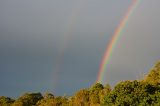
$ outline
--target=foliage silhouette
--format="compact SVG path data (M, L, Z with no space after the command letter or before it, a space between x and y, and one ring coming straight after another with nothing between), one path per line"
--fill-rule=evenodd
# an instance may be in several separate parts
M15 100L8 97L2 96L0 98L0 106L160 106L160 62L158 62L149 72L145 77L143 80L132 80L134 81L128 80L119 82L112 90L109 84L106 84L104 87L103 85L99 83L95 83L94 85L89 88L80 90L70 97L60 96L57 97L52 94L47 92L43 95L40 93L26 93L20 97Z

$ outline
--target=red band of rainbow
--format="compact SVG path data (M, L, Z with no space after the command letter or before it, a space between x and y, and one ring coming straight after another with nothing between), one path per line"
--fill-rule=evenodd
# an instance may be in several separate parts
M115 48L116 43L121 35L122 35L123 31L123 30L125 27L129 19L129 18L139 3L139 0L133 0L126 13L124 16L124 17L120 22L114 33L112 38L111 39L109 43L109 45L107 45L107 47L101 62L100 67L98 74L98 76L96 82L105 83L107 82L105 81L104 80L105 76L105 72L106 72L108 66L107 66L110 60L111 56L112 53L114 48Z

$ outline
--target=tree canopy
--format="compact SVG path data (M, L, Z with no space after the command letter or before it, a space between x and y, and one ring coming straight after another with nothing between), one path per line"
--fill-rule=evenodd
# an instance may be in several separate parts
M103 85L99 83L97 83L93 84L90 88L84 88L78 91L73 95L69 97L65 96L56 96L51 93L48 92L43 94L39 93L26 93L21 96L15 100L9 97L1 96L0 97L0 106L160 106L160 62L158 62L149 72L144 78L143 80L132 80L120 81L112 90L109 84Z

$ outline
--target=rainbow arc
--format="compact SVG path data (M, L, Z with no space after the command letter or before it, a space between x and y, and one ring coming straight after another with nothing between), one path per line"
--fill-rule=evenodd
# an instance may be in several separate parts
M112 54L117 42L118 42L118 40L123 34L124 29L126 26L129 19L133 12L136 8L138 5L140 1L141 0L132 0L132 2L129 7L127 11L124 16L124 17L120 22L113 35L109 43L109 45L107 45L107 47L101 62L100 67L98 72L98 76L96 82L101 82L99 83L105 82L107 81L104 81L105 75L106 70L107 72L108 63L109 63L112 56Z

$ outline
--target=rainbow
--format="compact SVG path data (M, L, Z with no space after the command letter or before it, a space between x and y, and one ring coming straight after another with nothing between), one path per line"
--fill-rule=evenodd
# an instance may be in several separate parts
M124 16L124 17L120 22L114 33L112 38L111 39L109 43L109 46L108 44L106 50L102 59L102 61L100 65L99 71L98 72L98 76L96 82L103 83L104 81L105 76L104 73L106 72L107 66L110 61L112 54L117 42L119 41L117 40L121 37L125 27L126 27L128 21L131 15L139 3L140 0L132 0L132 2L129 7L125 15Z
M73 5L73 11L72 9L71 14L68 18L68 23L66 27L66 31L65 29L64 32L62 42L58 51L58 55L57 55L55 60L56 60L53 70L54 70L53 74L54 76L53 81L55 82L53 82L55 86L58 86L59 76L59 74L61 70L61 64L64 57L65 51L67 47L69 42L70 42L70 38L72 37L72 33L74 30L74 28L76 24L77 19L79 15L79 12L80 14L82 10L83 12L83 8L88 2L84 0L80 1L82 0L78 1L78 0L75 3L74 7Z

